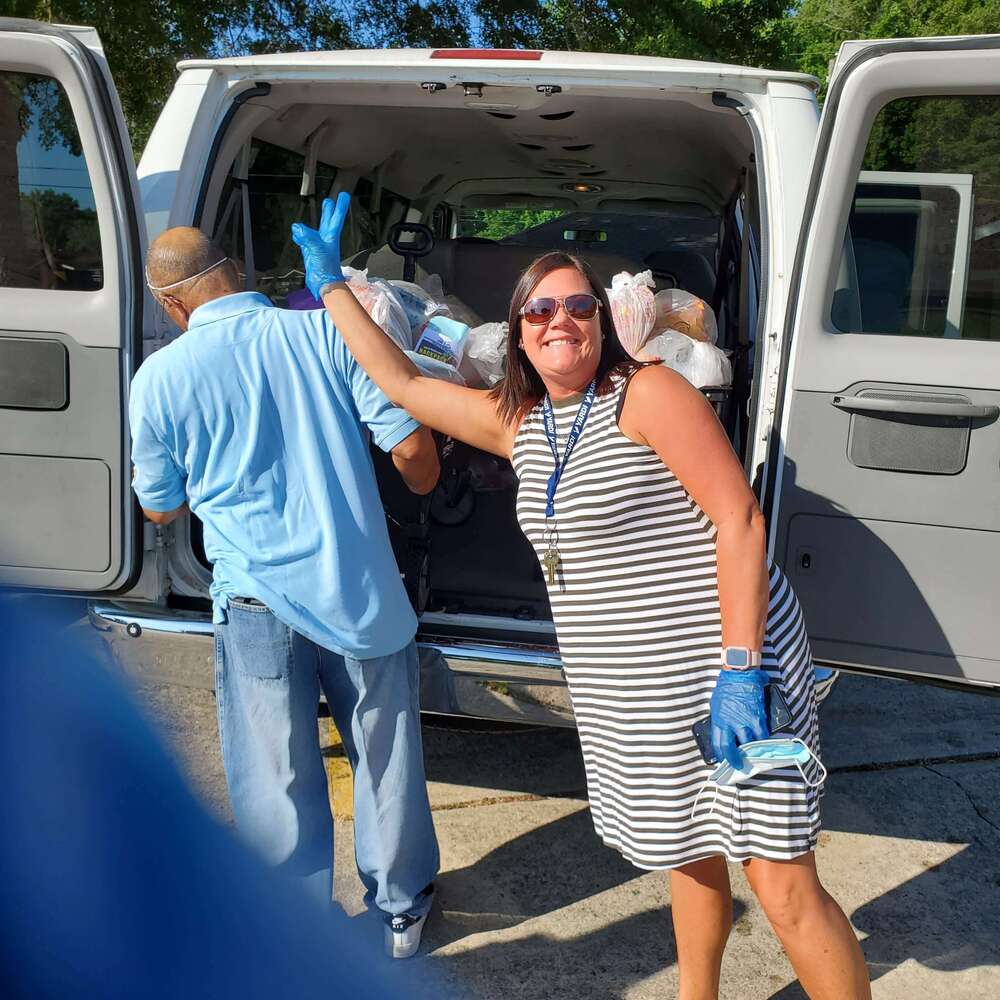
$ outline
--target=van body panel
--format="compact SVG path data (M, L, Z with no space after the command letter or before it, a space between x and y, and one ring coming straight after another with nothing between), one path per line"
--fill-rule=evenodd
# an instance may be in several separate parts
M947 138L934 147L934 170L900 167L904 155L877 144L895 119L920 114L976 113L976 100L1000 93L1000 36L851 43L842 51L823 113L791 287L785 334L788 353L777 403L781 431L765 496L770 548L800 595L817 659L840 665L993 685L1000 685L1000 651L996 643L996 568L1000 559L1000 343L998 298L977 299L977 326L969 327L970 260L988 247L969 253L978 211L992 217L997 205L996 184L981 163L974 172ZM895 165L874 171L866 153ZM985 224L976 238L989 238Z
M530 61L494 59L431 58L431 49L376 49L260 55L225 59L198 59L182 61L177 67L181 70L209 68L245 79L262 78L266 79L304 77L311 79L333 78L345 74L355 78L389 82L411 78L415 70L419 70L421 80L456 79L507 83L532 80L539 74L563 73L583 83L589 80L615 77L631 79L637 86L673 84L713 89L762 89L767 81L783 81L814 90L818 89L818 80L808 74L679 59L582 52L543 51L539 60Z
M128 385L139 351L143 290L135 172L123 116L95 33L3 18L0 22L0 72L5 78L2 115L9 161L5 166L4 277L0 287L0 353L6 364L0 376L0 507L5 512L0 530L0 585L90 593L126 588L137 578L142 552L138 517L129 486L129 446L126 418ZM28 363L31 373L17 370Z
M748 450L746 465L758 496L762 495L766 485L768 449L770 445L783 347L781 336L788 296L789 279L809 178L809 158L786 155L789 149L812 150L818 128L819 114L814 96L801 88L783 84L770 84L768 101L757 100L766 116L764 123L766 170L764 174L767 192L770 240L767 248L769 265L764 313L758 335L762 340L761 365L756 388L758 404L757 420Z
M833 296L863 298L863 241L842 238L849 219L886 211L926 229L951 216L939 188L956 191L956 244L988 237L992 229L976 218L976 176L947 169L918 179L859 172L871 124L886 102L924 93L972 95L998 90L1000 40L970 39L847 43L839 55L822 123L815 104L816 80L806 75L673 59L544 51L536 61L431 57L431 49L308 53L186 62L134 174L122 117L95 31L0 21L0 71L46 74L65 88L93 189L103 269L97 290L1 287L0 358L37 358L27 382L0 367L0 467L0 496L13 512L0 536L0 583L94 594L140 580L129 604L94 603L91 618L128 665L180 683L211 685L211 619L203 604L211 572L198 558L190 518L137 535L137 510L128 485L127 383L140 359L142 247L167 226L196 224L214 233L221 194L252 134L266 124L273 143L276 126L316 89L334 87L344 107L444 108L542 115L556 93L597 99L676 99L709 114L743 116L754 136L753 198L744 209L764 214L753 248L763 286L750 298L756 367L746 463L770 520L769 547L799 592L819 662L973 686L1000 686L1000 656L992 646L993 575L1000 556L1000 382L993 341L962 339L964 276L952 274L944 307L952 333L941 337L840 331L830 317ZM421 617L422 702L424 710L535 723L571 724L561 675L550 624L509 611L432 612ZM497 197L489 183L473 178L407 208L408 217L426 218L446 192L459 200ZM164 317L147 299L146 346L152 350L171 335ZM696 193L666 179L658 195L697 204ZM735 195L722 189L704 193L704 211L719 211ZM339 168L337 184L349 189L367 172L348 163ZM921 189L901 199L894 190L909 183ZM144 231L135 224L140 185ZM921 316L920 303L909 302L908 321ZM605 197L619 205L623 196L611 185Z

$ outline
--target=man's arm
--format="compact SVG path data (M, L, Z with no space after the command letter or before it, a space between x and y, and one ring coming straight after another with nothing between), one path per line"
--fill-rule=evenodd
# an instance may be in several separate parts
M162 526L169 524L188 512L188 506L186 502L174 509L169 511L159 511L142 508L143 512L147 519L156 524Z
M129 405L129 416L132 439L132 486L145 516L152 522L162 526L168 524L188 512L185 471L179 467L164 440L163 423L163 409L158 403L157 394L150 389L149 370L143 366L133 380Z
M419 427L391 449L393 463L412 492L422 495L431 492L438 481L440 470L436 446L431 432L427 427Z

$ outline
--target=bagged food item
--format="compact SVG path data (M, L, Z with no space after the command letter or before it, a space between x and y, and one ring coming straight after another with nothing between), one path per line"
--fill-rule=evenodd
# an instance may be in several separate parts
M444 301L445 296L442 279L437 273L426 274L419 282L419 286L434 300L440 302Z
M420 369L422 373L432 378L436 378L463 386L467 385L466 381L456 368L449 364L434 358L408 350L404 352L411 361Z
M683 373L694 386L701 388L712 386L727 386L732 384L733 372L731 361L724 352L713 344L694 340L693 349L687 371Z
M472 367L485 386L492 387L502 379L505 372L508 328L507 322L482 324L469 331L465 354L466 360Z
M650 339L640 353L638 360L647 361L659 361L681 374L695 387L726 386L732 384L732 365L725 353L713 344L695 340L675 330L667 330Z
M392 285L383 279L369 278L367 270L358 270L345 265L343 272L349 287L377 325L403 350L410 350L413 346L413 342L410 323L405 309Z
M481 325L483 321L475 311L454 294L446 294L443 287L443 283L439 274L432 273L420 278L419 285L430 298L443 306L444 314L472 328Z
M636 356L638 360L645 362L653 362L660 361L679 371L678 365L686 364L691 355L693 342L690 338L674 330L666 330L650 338Z
M467 325L444 316L435 316L428 321L414 348L417 354L441 361L457 369L462 359L470 329Z
M718 337L717 323L713 309L703 300L684 290L675 288L660 291L654 296L655 314L653 332L654 336L664 330L675 330L695 340L716 344Z
M429 319L436 315L451 316L450 311L447 305L439 299L435 299L430 293L418 284L401 280L390 279L389 283L393 288L405 311L410 325L412 343L417 339Z
M638 354L654 329L656 313L653 291L655 284L651 271L647 270L635 275L623 271L615 275L607 292L618 337L627 352L634 357Z

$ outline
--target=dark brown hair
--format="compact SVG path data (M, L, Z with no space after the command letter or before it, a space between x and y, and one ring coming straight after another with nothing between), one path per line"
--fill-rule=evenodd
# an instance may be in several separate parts
M499 415L508 424L518 420L544 396L546 391L543 381L518 344L520 339L520 311L541 279L553 271L563 268L573 268L586 278L594 294L600 302L599 317L602 337L600 357L596 374L599 394L604 395L612 389L616 377L624 376L641 365L626 352L619 339L608 299L602 284L588 264L579 258L561 251L552 251L535 259L519 278L513 292L508 319L507 358L504 378L491 390L491 398L496 402Z

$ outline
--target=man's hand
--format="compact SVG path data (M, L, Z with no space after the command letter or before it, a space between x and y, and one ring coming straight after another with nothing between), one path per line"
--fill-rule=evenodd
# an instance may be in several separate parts
M293 241L300 247L303 257L307 286L314 297L321 300L325 286L345 280L342 270L340 245L342 229L350 208L350 194L341 191L335 202L328 198L323 201L321 221L318 231L302 223L294 223L291 229Z
M393 448L391 452L393 462L409 489L416 494L423 495L432 491L437 483L440 473L437 451L431 431L425 427L420 427Z
M150 510L143 508L144 515L152 522L158 525L163 526L171 523L189 511L187 502L170 511L164 512Z

